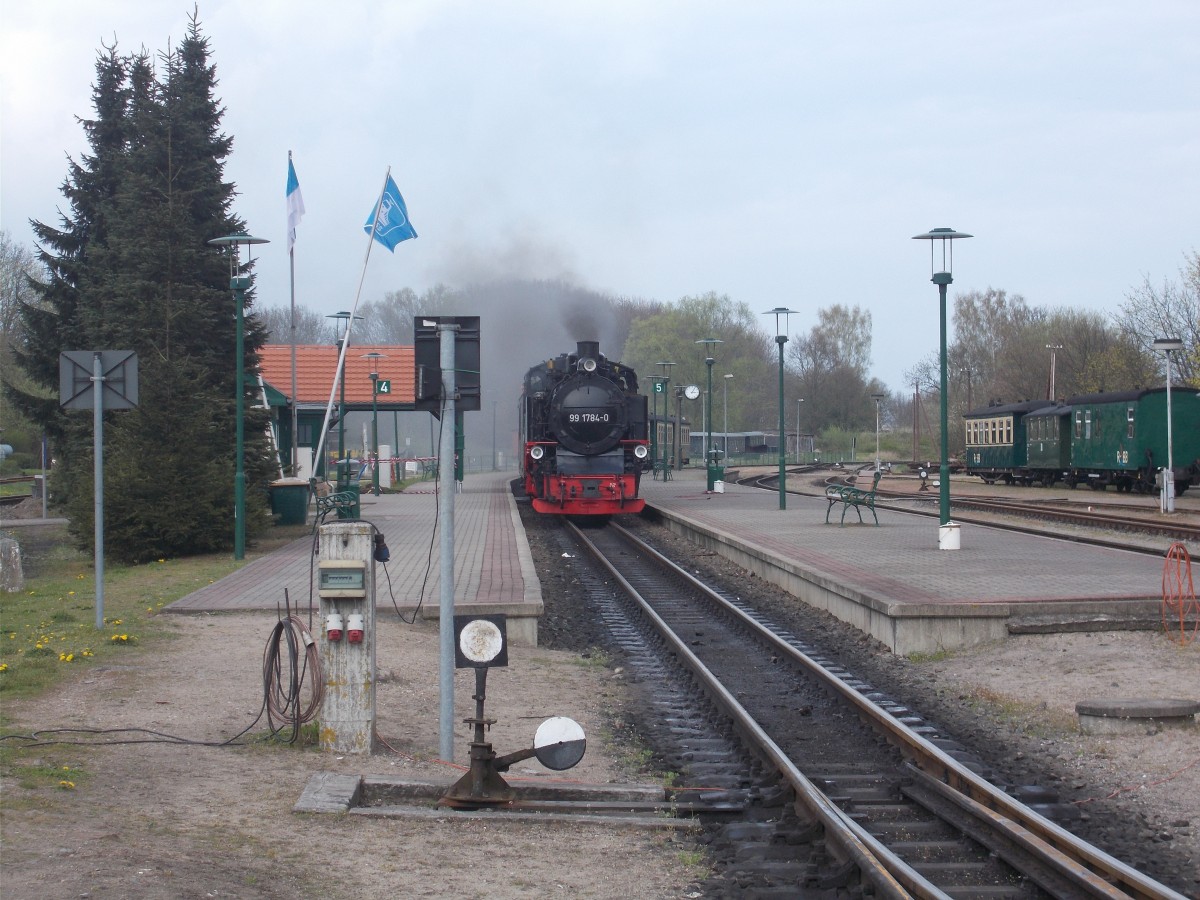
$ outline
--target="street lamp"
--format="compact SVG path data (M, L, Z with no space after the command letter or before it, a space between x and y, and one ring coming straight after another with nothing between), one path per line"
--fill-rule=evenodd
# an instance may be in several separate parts
M728 373L723 376L724 380L724 424L723 428L724 434L724 457L726 465L728 464L728 390L729 380L735 376Z
M663 436L667 436L668 430L665 426L670 420L669 409L670 394L669 389L670 380L669 373L671 368L677 364L672 361L660 361L655 364L662 368L662 392L664 397L662 418L664 425ZM672 428L671 454L674 458L674 432ZM667 448L663 447L663 461L665 464L667 457ZM668 467L664 465L664 473Z
M712 372L715 359L712 355L715 350L715 345L722 343L722 340L714 338L699 339L694 343L704 345L706 356L705 361L707 369L707 394L706 401L707 405L706 416L707 420L706 433L706 439L708 446L706 453L707 469L707 492L713 492L715 479L715 450L712 438Z
M1063 349L1063 344L1047 344L1045 348L1051 351L1051 361L1049 385L1049 395L1047 399L1053 403L1056 399L1055 387L1056 375L1056 351Z
M767 315L775 315L776 336L774 341L778 344L779 367L778 386L779 408L779 449L778 478L779 510L786 510L786 431L784 397L784 346L787 341L787 316L797 312L783 307L777 307L762 314ZM784 316L784 325L782 331L779 326L779 317Z
M346 333L349 329L351 319L362 320L362 316L353 315L348 311L342 311L325 317L337 320L339 324L335 324L335 343L339 351L339 364L335 373L340 385L340 394L338 424L339 431L338 454L339 466L345 455L344 427L345 415L345 382L342 349Z
M940 481L939 514L941 526L950 523L948 433L947 321L947 286L952 283L952 244L955 239L969 238L973 235L957 232L950 228L936 228L927 233L912 237L930 241L932 280L939 287L940 317L939 358L940 366L940 450L941 456L939 474ZM941 243L941 270L938 270L936 241Z
M361 356L360 358L369 359L371 364L370 378L372 383L372 441L373 463L373 493L377 498L380 494L379 477L379 453L377 415L377 401L379 378L377 368L378 360L387 356L374 350Z
M801 405L804 401L804 398L797 398L797 464L802 463L801 456Z
M268 243L267 239L254 237L244 233L240 233L209 240L208 244L230 248L230 287L233 293L236 318L236 456L234 488L235 521L234 560L243 560L245 553L245 503L246 481L244 466L244 407L245 395L244 358L244 317L245 293L251 282L250 275L241 275L240 247ZM248 249L247 267L250 262Z
M875 470L879 471L881 467L880 452L880 408L882 400L886 397L884 393L873 393L869 396L875 401L876 409L876 441Z
M1173 463L1172 415L1171 398L1171 351L1179 352L1183 349L1183 341L1177 338L1160 338L1153 341L1153 348L1157 351L1164 353L1166 362L1167 450L1167 468L1163 474L1160 505L1161 512L1174 512L1175 482Z

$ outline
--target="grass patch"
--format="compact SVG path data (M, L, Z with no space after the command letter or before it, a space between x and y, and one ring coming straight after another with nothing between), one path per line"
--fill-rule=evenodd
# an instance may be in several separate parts
M938 649L940 650L925 652L915 652L907 655L905 659L910 662L917 664L922 664L940 662L948 660L955 656L954 651L946 649Z
M305 526L272 527L254 546L244 561L235 561L227 552L130 566L105 566L103 628L96 628L96 592L92 557L75 550L64 526L38 526L37 541L48 551L40 553L36 572L18 593L0 593L0 729L9 730L9 717L2 711L4 702L20 698L35 698L66 679L86 677L86 671L99 665L133 665L142 654L160 652L175 636L168 617L160 615L164 606L227 575L260 556L311 532ZM3 807L9 811L45 796L44 791L71 791L86 782L87 773L79 757L82 748L65 745L28 746L28 741L13 737L0 742L0 774L31 793L6 792ZM303 727L296 746L307 748L317 745L315 722ZM20 540L27 535L16 529L7 533Z

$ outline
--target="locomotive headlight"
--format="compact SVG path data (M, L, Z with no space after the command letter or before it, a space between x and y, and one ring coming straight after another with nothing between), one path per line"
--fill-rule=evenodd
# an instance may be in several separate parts
M642 459L646 458L648 454L648 448L644 445L640 444L634 447L634 454L638 459Z
M535 445L530 450L530 455L532 459L539 460L543 458L545 452L543 447L539 445Z
M580 364L583 370L590 373L595 371L597 367L596 359L587 358L582 360Z

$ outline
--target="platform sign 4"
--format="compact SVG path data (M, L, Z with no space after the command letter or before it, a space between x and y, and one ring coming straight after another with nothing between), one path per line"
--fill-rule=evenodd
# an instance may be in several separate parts
M376 394L391 394L391 384L390 380L383 379L376 381Z

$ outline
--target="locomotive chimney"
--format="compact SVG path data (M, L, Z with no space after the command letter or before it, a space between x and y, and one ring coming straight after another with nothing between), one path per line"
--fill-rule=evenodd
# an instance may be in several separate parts
M599 360L599 341L579 341L577 344L577 355L580 360L587 359Z

